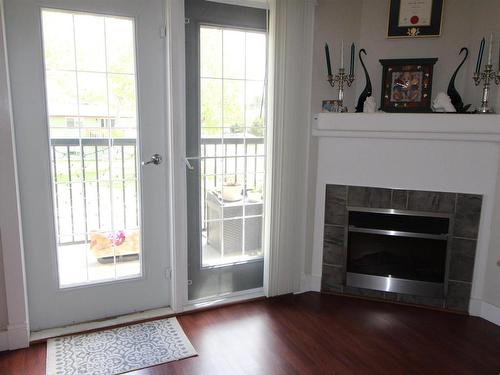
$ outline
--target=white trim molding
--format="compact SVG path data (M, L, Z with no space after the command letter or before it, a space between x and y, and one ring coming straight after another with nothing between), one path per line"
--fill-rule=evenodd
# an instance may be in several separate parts
M300 264L301 276L299 288L301 292L308 289L311 290L315 281L313 276L307 273L309 269L306 270L306 254L308 246L312 238L310 232L309 216L310 210L308 206L310 202L310 195L311 179L315 180L316 172L314 166L311 162L311 140L312 134L307 130L304 141L306 142L305 149L306 160L305 167L305 187L303 193L303 197L305 204L302 227L303 232L303 251L300 252ZM307 103L307 119L312 119L312 108L311 104L312 96L312 81L314 61L313 61L315 14L317 3L315 0L306 0L305 6L304 23L303 27L304 31L304 68L306 76L305 83L305 103ZM307 287L304 289L304 280L306 280Z
M7 330L4 330L0 331L0 352L4 351L9 349L8 340L8 332Z
M320 292L321 290L321 275L314 275L302 273L301 277L300 288L300 293L310 292L308 291Z
M492 114L488 116L464 114L436 114L374 113L367 114L363 113L319 113L314 116L312 135L321 137L380 139L403 139L445 141L492 142L500 143L500 129L498 125L500 115Z
M309 55L312 45L314 18L314 2L307 0L275 0L270 3L269 75L268 156L267 170L271 183L267 185L266 223L267 254L265 270L265 289L268 296L300 291L300 277L304 267L304 255L306 243L306 208L309 143L309 130L306 125L309 121L312 60Z
M480 300L471 298L469 307L469 311L470 315L483 318L484 319L499 326L500 326L500 307L496 306Z
M8 350L13 350L21 348L29 347L29 333L28 324L19 324L17 325L10 325L5 329L0 331L0 352Z
M268 95L267 148L266 152L268 156L266 170L268 175L265 196L270 198L265 201L265 217L269 219L265 221L265 238L264 289L267 296L272 296L278 294L277 280L276 276L279 271L278 252L279 246L279 228L280 194L281 178L279 173L282 160L280 135L283 127L283 111L284 77L285 63L284 54L286 38L283 19L286 15L277 16L279 11L282 15L287 9L280 0L272 0L270 4L268 50Z
M9 350L11 350L28 347L29 345L29 325L27 321L26 323L14 324L9 324L7 328L8 340ZM25 341L28 340L28 342Z
M300 293L304 293L312 290L311 285L312 279L310 274L301 273L300 286L299 294Z
M183 160L186 154L185 145L186 124L185 115L186 111L185 70L185 35L184 12L184 0L166 0L165 6L166 34L166 55L167 67L166 81L168 109L167 113L169 146L170 190L170 205L172 212L172 220L170 220L171 232L171 263L172 267L171 288L171 307L176 312L182 312L188 297L187 224L186 168Z
M14 128L13 126L7 52L6 45L3 1L0 0L1 25L0 30L0 91L3 95L0 95L0 169L2 174L0 180L0 215L1 247L3 254L4 271L8 320L7 333L8 349L15 349L29 346L29 325L27 296L23 249L22 232L17 171Z

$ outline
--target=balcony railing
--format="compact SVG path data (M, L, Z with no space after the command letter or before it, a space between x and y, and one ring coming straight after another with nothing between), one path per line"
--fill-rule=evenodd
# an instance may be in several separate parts
M111 143L105 138L84 138L80 139L54 138L50 140L54 181L54 202L59 245L84 243L89 240L89 231L100 230L104 231L109 230L110 205L109 188L117 189L120 202L113 210L121 210L115 223L115 231L119 225L125 229L134 229L139 227L139 207L129 198L132 194L135 202L138 193L137 178L137 156L136 139L126 138L113 139ZM201 157L205 162L201 162L202 186L203 196L212 185L220 186L224 175L246 175L246 189L256 189L258 171L263 170L264 138L260 137L251 138L235 137L221 138L209 137L201 139ZM203 200L203 223L207 216L206 205ZM207 159L214 159L213 169L207 166ZM214 179L209 184L209 178ZM250 161L253 165L249 166Z

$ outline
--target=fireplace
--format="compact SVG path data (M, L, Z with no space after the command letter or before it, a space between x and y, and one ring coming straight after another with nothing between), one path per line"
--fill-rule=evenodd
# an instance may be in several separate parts
M482 203L482 196L476 194L414 190L406 190L376 187L326 184L324 203L321 292L343 294L433 307L466 312L469 306Z
M447 289L447 273L449 262L449 239L453 226L453 215L433 212L355 207L347 207L348 223L346 237L346 285L353 287L423 296L445 298Z

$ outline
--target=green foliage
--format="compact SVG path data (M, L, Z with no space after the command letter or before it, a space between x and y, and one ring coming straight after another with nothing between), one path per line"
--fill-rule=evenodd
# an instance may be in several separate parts
M250 133L256 136L257 137L263 137L264 135L264 120L262 117L258 117L260 118L255 119L252 124L250 128Z
M230 126L230 130L232 134L234 134L243 133L244 129L243 126L242 126L238 124L234 124Z

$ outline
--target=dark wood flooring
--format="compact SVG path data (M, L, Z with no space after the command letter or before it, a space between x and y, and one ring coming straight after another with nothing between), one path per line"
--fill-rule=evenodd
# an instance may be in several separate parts
M290 295L259 301L239 304L180 316L179 320L199 355L194 357L134 372L133 374L236 374L452 374L500 374L500 327L481 319L426 309L317 293L307 293L300 295ZM45 375L45 344L36 344L29 348L0 354L0 375L15 374Z

